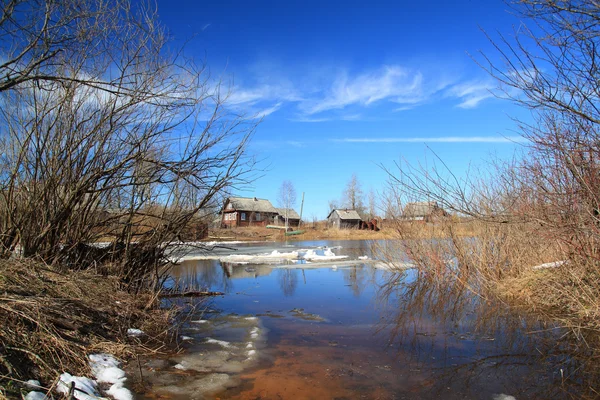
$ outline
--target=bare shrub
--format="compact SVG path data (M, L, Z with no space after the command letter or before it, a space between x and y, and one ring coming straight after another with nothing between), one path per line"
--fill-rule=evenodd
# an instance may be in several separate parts
M437 202L458 217L476 220L479 228L473 238L458 238L449 226L447 240L407 250L423 268L435 269L437 259L452 259L458 271L474 271L478 287L498 287L529 299L531 306L548 311L555 318L561 318L566 325L597 329L598 290L600 279L599 247L600 243L600 138L598 129L600 104L600 78L597 66L600 33L599 5L593 2L534 1L522 0L512 4L523 20L512 38L491 39L501 60L498 64L484 54L479 64L498 80L506 96L518 104L533 111L534 123L520 122L524 141L522 151L512 160L499 162L482 171L471 171L467 177L456 177L437 156L430 168L401 165L389 172L391 189L397 201L404 204L409 197ZM565 261L559 268L540 272L530 270L533 265L556 260ZM534 286L527 285L530 281L539 282Z
M214 206L220 192L229 187L243 184L251 177L254 161L247 155L246 147L257 122L227 111L220 83L211 79L206 69L169 48L168 35L157 21L156 10L146 2L132 6L128 1L57 1L19 0L9 2L0 21L0 41L7 60L1 65L0 106L0 257L7 258L17 254L72 268L87 268L107 263L121 277L124 285L133 290L156 285L169 243L177 242L201 210ZM90 249L89 243L107 241L106 247Z

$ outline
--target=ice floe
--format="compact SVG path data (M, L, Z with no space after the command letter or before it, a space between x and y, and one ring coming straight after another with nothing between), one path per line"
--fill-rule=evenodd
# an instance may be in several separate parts
M232 347L231 343L230 343L226 341L210 338L206 338L206 343L215 344L225 348L229 348Z
M266 330L257 316L218 315L201 324L190 323L182 327L182 334L189 335L195 340L184 344L185 352L174 356L166 361L170 368L161 368L147 371L145 375L145 381L152 385L152 392L160 395L180 397L210 398L211 393L239 384L239 374L259 360L260 350L265 346ZM179 371L190 371L195 379L183 379ZM203 375L194 375L198 373Z

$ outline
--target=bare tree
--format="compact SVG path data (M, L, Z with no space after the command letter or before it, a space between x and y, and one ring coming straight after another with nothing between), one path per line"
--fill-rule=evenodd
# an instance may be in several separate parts
M369 190L368 199L369 219L372 219L376 217L376 197L375 193L373 189Z
M280 206L284 211L285 227L287 231L289 224L289 213L291 209L295 206L297 199L296 191L292 182L288 180L284 180L279 190L278 197L278 202Z
M352 174L352 176L350 180L347 184L343 194L343 203L345 207L357 210L360 213L364 213L363 194L360 182L358 180L356 174Z
M0 66L0 159L0 257L11 257L19 246L22 255L76 268L109 263L130 289L158 284L160 267L167 259L168 244L177 240L189 225L195 223L198 211L212 204L222 190L249 181L254 163L245 148L257 123L229 112L219 82L212 81L203 66L183 57L183 48L173 53L164 30L158 22L155 9L143 3L134 6L123 0L98 1L94 0L72 1L13 0L4 3L0 20L0 47L8 55ZM100 250L87 245L101 239L112 244Z
M328 211L326 212L330 213L333 210L338 208L338 200L329 200L328 203Z

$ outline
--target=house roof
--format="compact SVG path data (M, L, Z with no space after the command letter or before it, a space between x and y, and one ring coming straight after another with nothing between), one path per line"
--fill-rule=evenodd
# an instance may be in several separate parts
M230 197L227 201L232 205L233 209L241 211L261 212L270 213L278 213L277 209L271 204L269 200L263 199L253 198L235 197Z
M352 209L333 209L330 213L327 218L329 219L330 216L335 212L339 215L341 220L362 220L360 216L356 210Z
M430 201L432 202L421 202L407 203L404 208L403 212L403 216L408 217L420 217L430 215L436 211L441 209L436 202Z
M288 219L300 219L300 217L298 213L293 209L287 209L288 211ZM279 215L285 218L285 216L286 208L277 208L276 210L278 211Z

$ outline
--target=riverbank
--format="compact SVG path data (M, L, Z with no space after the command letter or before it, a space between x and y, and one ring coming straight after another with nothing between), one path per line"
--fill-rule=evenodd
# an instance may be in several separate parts
M24 383L31 379L39 380L43 389L51 391L56 384L59 374L66 371L72 375L90 376L90 367L87 355L93 353L110 353L125 362L140 353L155 351L169 341L170 311L158 309L156 298L149 294L139 293L135 295L121 290L119 280L114 277L100 275L90 271L75 271L63 272L53 267L29 260L0 260L0 319L4 327L0 331L0 398L20 398L26 391ZM130 328L140 329L146 334L141 337L132 337L127 334Z
M406 221L402 222L398 221L387 224L377 231L369 230L347 229L334 228L323 222L306 224L299 227L303 234L291 236L285 236L282 230L263 227L243 227L220 229L209 229L209 235L206 241L291 241L314 240L375 240L409 238L419 238L444 237L447 233L442 224ZM475 231L472 222L451 222L457 234L463 236L473 236Z

